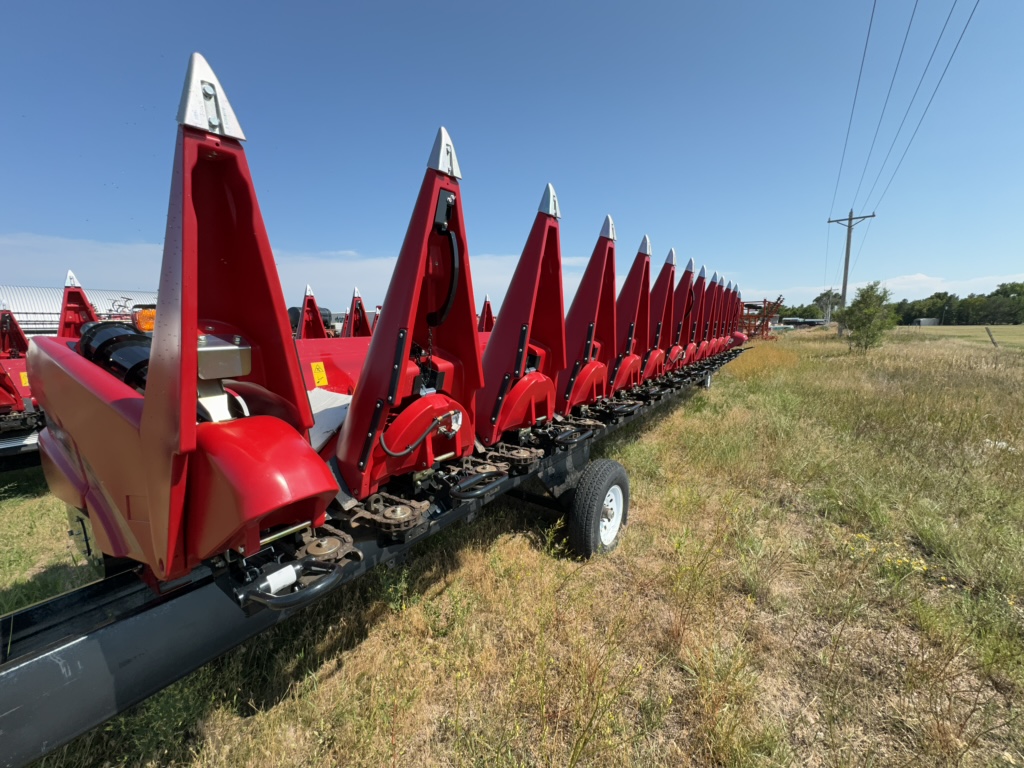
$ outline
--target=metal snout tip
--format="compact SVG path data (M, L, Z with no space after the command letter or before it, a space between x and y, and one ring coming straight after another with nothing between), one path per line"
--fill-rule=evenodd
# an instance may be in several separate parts
M676 256L676 252L674 248L670 248L665 263L674 266L676 266L677 261Z
M455 179L461 179L462 175L453 143L445 127L441 126L438 131L428 162L428 168L441 172Z
M73 272L74 271L68 270L66 277L65 283L65 287L81 287L80 283Z
M652 255L652 249L651 242L649 236L645 234L638 250L638 253L650 256Z
M561 218L560 210L557 196L554 188L552 184L548 183L545 188L539 208L539 212L553 217L557 219Z
M201 54L193 53L190 58L177 116L178 123L219 135L244 141L245 135L223 88L209 64Z
M602 228L600 236L609 239L613 241L617 240L615 225L611 215L606 215Z

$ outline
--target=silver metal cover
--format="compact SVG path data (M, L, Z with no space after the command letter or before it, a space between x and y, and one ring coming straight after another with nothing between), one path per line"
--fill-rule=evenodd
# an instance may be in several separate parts
M223 136L245 141L245 136L229 101L213 70L200 53L193 53L190 59L177 116L178 123Z
M615 226L612 217L607 215L603 224L600 236L607 238L613 241L617 240Z
M198 377L202 380L217 380L248 375L251 371L251 347L239 337L225 337L209 334L198 339Z
M434 143L428 163L428 167L441 172L455 179L461 179L462 175L452 141L446 129L442 126L439 130Z
M539 208L539 212L552 216L557 219L561 218L558 199L552 184L547 183Z

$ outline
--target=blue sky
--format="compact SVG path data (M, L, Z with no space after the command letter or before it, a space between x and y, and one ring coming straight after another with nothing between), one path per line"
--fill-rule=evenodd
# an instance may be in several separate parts
M215 69L248 137L246 149L287 298L296 304L310 282L322 304L341 310L356 284L370 303L382 299L438 125L447 126L459 155L476 294L499 300L529 230L545 184L552 181L560 197L567 290L571 295L607 212L616 219L622 275L644 233L650 234L659 261L671 247L740 283L747 298L783 293L792 304L807 301L836 279L845 230L824 220L850 210L914 0L879 1L837 201L830 207L872 2L721 2L605 3L170 3L25 3L5 6L0 87L0 283L58 286L70 267L87 288L155 288L165 221L178 100L190 52L200 50ZM1024 2L983 0L908 155L872 222L855 229L853 284L882 278L898 298L923 296L942 289L987 292L1004 279L1024 279L1020 226L1024 189L1024 45ZM856 213L869 213L891 172L887 169L873 198L863 201L951 6L951 0L921 0ZM960 0L889 166L898 159L974 3Z

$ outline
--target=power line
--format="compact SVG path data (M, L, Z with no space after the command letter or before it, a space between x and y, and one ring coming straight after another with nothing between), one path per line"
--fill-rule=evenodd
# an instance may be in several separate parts
M830 207L830 216L832 215L840 181L849 139L854 114L860 87L864 64L866 57L877 1L873 0L872 9L866 38L852 105L838 173L833 198Z
M952 15L959 0L954 0L950 10L923 72L899 126L868 194L866 200L870 199L878 183L891 154L926 76Z
M874 134L854 198L855 203L861 190L862 185L873 151L892 91L915 15L919 0L915 0L912 12L894 71Z
M877 202L875 208L881 203L900 168L905 157L916 136L926 114L938 90L964 36L976 10L981 0L976 1L953 50L929 100L913 133L890 179Z

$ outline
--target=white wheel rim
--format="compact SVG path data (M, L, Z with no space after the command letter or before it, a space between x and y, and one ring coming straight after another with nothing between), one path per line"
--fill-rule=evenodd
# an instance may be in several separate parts
M622 489L617 485L613 485L608 491L603 502L602 514L600 526L600 538L603 545L608 546L613 544L619 532L622 522L624 507L624 499Z

